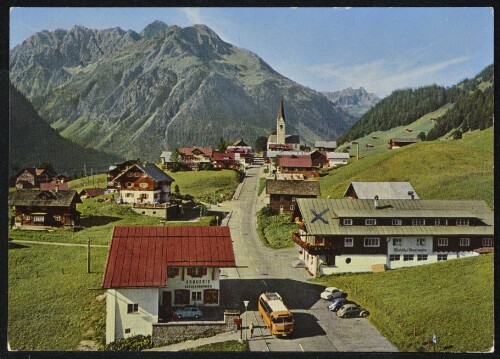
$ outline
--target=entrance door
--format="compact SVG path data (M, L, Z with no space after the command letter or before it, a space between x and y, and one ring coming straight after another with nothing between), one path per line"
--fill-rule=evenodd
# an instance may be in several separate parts
M167 319L171 316L172 302L172 292L170 291L163 291L162 294L161 309L161 313L163 317L163 318Z

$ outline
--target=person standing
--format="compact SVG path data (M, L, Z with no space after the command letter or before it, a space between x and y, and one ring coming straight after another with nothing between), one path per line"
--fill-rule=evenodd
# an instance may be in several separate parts
M251 338L253 337L254 329L254 325L252 321L249 326L250 330L250 336Z

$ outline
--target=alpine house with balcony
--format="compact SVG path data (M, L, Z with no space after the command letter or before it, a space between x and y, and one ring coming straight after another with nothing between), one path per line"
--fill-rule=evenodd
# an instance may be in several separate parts
M375 199L297 199L297 208L294 214L299 227L292 235L293 240L301 247L299 258L304 262L309 272L315 276L346 272L364 272L412 266L475 255L485 248L492 248L494 235L493 213L484 201L462 200L423 200L401 199L380 200L376 195Z

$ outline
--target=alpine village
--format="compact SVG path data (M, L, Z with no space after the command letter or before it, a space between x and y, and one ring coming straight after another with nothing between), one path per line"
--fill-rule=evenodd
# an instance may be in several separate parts
M447 87L437 85L397 89L382 99L362 88L320 93L280 75L255 54L224 41L206 25L181 27L156 21L139 33L119 28L96 30L80 26L36 33L10 51L10 126L8 220L8 349L14 351L124 351L391 352L489 352L494 345L493 259L494 255L493 112L494 69L492 64L473 77Z

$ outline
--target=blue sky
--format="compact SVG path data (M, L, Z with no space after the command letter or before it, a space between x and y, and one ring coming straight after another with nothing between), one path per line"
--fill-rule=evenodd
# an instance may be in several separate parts
M435 83L447 86L452 85L467 77L473 77L486 66L493 63L493 8L487 8L12 8L10 14L10 47L13 47L40 30L70 29L74 24L97 29L119 27L140 32L146 25L158 19L169 25L188 26L199 23L209 26L225 41L254 52L280 73L301 84L319 91L334 91L349 87L357 88L362 86L382 97L399 88L416 87Z

